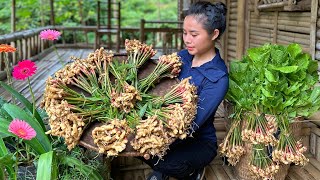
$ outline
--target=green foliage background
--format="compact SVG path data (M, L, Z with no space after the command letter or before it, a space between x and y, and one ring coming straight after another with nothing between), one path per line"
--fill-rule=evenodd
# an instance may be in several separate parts
M148 1L144 0L121 0L121 27L139 27L140 23L140 19L151 20L177 20L177 1L167 0L152 0ZM56 25L73 26L81 25L81 11L83 14L83 25L96 25L96 16L97 0L54 0L55 21ZM25 30L48 25L50 24L50 7L49 0L16 0L16 31ZM0 35L7 34L11 31L11 1L0 1Z

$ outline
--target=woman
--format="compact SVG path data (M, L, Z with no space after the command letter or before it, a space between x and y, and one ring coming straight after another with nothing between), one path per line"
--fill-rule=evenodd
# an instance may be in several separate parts
M180 80L191 76L191 83L197 86L198 100L198 108L190 136L183 140L177 140L172 144L163 159L158 161L157 156L150 159L146 157L142 160L152 167L154 171L148 179L152 180L163 179L168 179L169 176L185 180L202 179L204 172L204 167L210 163L214 159L217 154L217 144L216 131L213 124L214 116L219 105L222 101L228 89L228 77L227 68L216 47L216 41L224 32L226 25L226 6L222 3L211 4L210 2L197 2L191 6L184 20L183 29L183 38L186 48L178 53L182 59L183 65L179 77Z

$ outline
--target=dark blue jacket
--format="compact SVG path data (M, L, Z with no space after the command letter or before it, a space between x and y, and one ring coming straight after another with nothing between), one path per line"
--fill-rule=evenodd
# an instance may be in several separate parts
M213 124L215 114L219 105L222 101L226 93L227 93L229 81L227 68L222 58L221 57L218 49L216 49L216 56L210 61L198 67L191 67L192 63L193 55L190 55L187 50L181 50L178 54L181 58L183 63L181 71L178 78L181 80L182 79L192 76L190 82L194 84L197 88L198 100L198 104L197 113L192 128L196 131L192 134L195 138L199 138L205 140L211 140L215 142L217 141L215 128Z

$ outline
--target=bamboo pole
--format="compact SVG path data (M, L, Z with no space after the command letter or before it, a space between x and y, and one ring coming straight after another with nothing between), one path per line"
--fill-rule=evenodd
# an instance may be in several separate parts
M272 30L268 30L268 32L263 32L250 29L249 31L250 35L254 35L263 37L272 38L273 38L273 35Z
M312 0L311 3L311 7L310 30L310 53L313 59L315 58L315 51L316 41L317 25L317 20L318 4L318 0Z
M250 38L250 40L259 40L265 42L272 42L273 38L272 40L272 37L265 37L258 35L252 35L251 33Z
M293 31L299 33L309 34L310 32L310 27L298 27L294 26L286 25L279 24L278 27L279 30L288 31Z
M290 20L279 20L279 24L286 25L295 26L310 27L310 20L306 21Z
M272 24L264 23L258 23L260 24L256 23L255 23L251 21L250 23L250 27L262 28L269 29L273 29L273 25Z
M275 43L277 42L277 38L278 24L278 19L279 13L280 12L276 11L274 13L274 25L273 34L273 38L272 42Z
M226 22L226 28L225 35L224 33L222 44L223 42L223 58L225 61L226 62L228 62L226 58L227 58L227 54L228 42L229 37L230 39L229 34L229 22L231 15L229 11L227 11ZM230 9L230 0L227 0L226 6L227 4L227 9ZM227 63L227 67L229 68L229 64Z
M233 1L231 2L230 3L230 8L236 9L238 5L237 2L238 1Z
M245 33L245 19L246 5L246 1L244 0L239 0L238 3L237 11L238 16L237 23L237 48L236 46L237 51L237 55L236 57L240 60L244 53L244 49Z
M293 42L289 40L283 40L279 38L277 42L278 44L287 45L291 44ZM310 50L309 45L305 45L301 44L301 47L304 52L309 52L309 48Z
M273 9L278 8L282 8L287 5L287 2L285 1L281 2L266 4L258 5L258 10Z
M230 46L234 46L234 49L236 49L236 39L228 39L228 41L227 41Z
M231 39L236 39L236 33L234 32L228 32L228 38Z
M268 24L272 25L272 29L273 29L273 25L274 19L270 20L272 19L268 20L269 19L261 19L263 18L259 19L251 19L251 22L255 24Z
M309 34L304 34L292 32L280 31L278 31L279 36L280 35L287 36L289 38L298 38L302 39L309 40Z
M279 33L278 38L279 40L286 41L293 43L297 43L301 45L310 46L310 40L309 38L305 39L295 37L291 37L286 35L280 35Z
M15 24L16 16L16 0L12 0L11 13L11 32L15 32L16 30L16 22Z
M229 20L229 25L233 26L231 27L237 26L237 21L238 23L237 19L235 20Z
M245 52L249 47L249 38L250 32L249 34L250 25L251 19L250 21L251 12L247 10L248 8L248 1L245 5L245 10L246 8L245 15L245 35L244 48L243 52L244 51L243 53L245 53Z
M250 32L265 33L272 34L272 29L269 29L257 27L250 27Z

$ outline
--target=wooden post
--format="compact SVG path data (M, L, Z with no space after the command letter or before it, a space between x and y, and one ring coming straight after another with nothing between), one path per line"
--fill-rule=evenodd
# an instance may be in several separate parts
M111 0L108 0L108 13L107 11L108 15L107 24L107 29L111 29L112 28L111 23L112 14L111 13L112 9L111 4L112 3ZM112 40L111 33L109 33L107 34L108 38L108 46L111 50L112 48Z
M316 40L317 24L317 18L318 4L318 0L312 0L311 3L311 10L310 29L310 53L313 59L315 59L316 49Z
M97 3L97 29L100 29L100 1L98 0Z
M140 42L144 42L144 35L145 31L144 33L145 20L143 19L141 19L140 24Z
M122 3L118 2L118 13L117 11L118 15L118 17L117 21L118 19L117 30L116 50L118 53L120 50L120 46L121 38L120 40L121 25L121 4Z
M15 22L16 16L16 0L12 0L12 5L11 9L12 7L11 12L12 10L11 15L11 32L15 32L16 30L16 26Z
M54 27L55 23L54 10L54 0L50 0L50 25L53 25Z
M245 19L246 5L246 1L244 0L240 0L238 1L237 14L237 28L236 45L236 57L237 59L241 59L244 53L244 49L245 33Z

